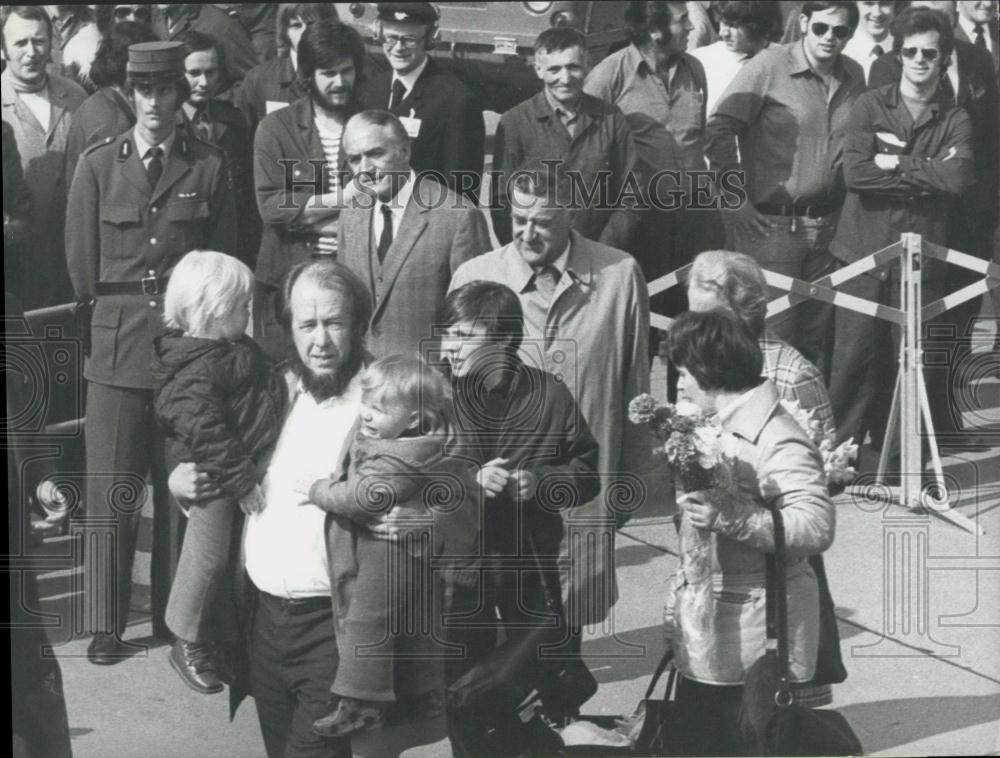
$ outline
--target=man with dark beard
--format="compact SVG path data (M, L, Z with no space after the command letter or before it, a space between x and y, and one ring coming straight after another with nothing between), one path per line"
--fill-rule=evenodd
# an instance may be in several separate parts
M274 295L293 264L321 257L333 259L337 251L337 222L342 201L341 169L346 168L340 144L345 122L359 109L355 99L355 83L361 74L365 54L363 41L356 31L328 17L311 24L301 37L298 48L298 75L308 95L265 117L257 129L254 147L254 177L257 202L264 226L256 267L259 285L255 311L255 335L269 354L284 358L290 345L277 325Z
M312 722L330 710L330 691L338 660L327 545L336 543L339 528L319 508L303 507L298 485L344 471L346 455L360 409L361 390L358 375L365 358L364 337L372 311L365 285L345 267L327 260L295 265L284 282L282 320L288 325L295 350L284 370L289 387L290 407L261 485L265 507L247 517L244 545L244 582L252 598L249 631L249 692L254 698L268 758L295 756L345 758L352 754L347 740L320 737L310 730ZM219 489L209 476L191 463L181 463L172 473L169 486L176 497L189 502L215 497ZM237 683L232 692L237 703L242 694Z

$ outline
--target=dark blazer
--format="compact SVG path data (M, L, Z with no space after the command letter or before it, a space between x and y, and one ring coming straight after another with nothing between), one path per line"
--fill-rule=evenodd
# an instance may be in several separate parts
M249 71L234 96L234 102L243 115L253 135L261 121L272 111L291 103L308 94L302 87L287 55L273 58L260 64Z
M956 39L955 58L959 75L959 90L956 94L957 104L965 110L972 123L975 183L962 197L962 202L955 205L949 221L948 244L967 252L977 255L976 248L989 247L989 239L998 221L998 184L1000 180L1000 93L989 55L972 44ZM900 81L901 67L898 55L882 55L871 67L869 89Z
M412 115L421 121L420 130L411 147L411 165L416 172L435 171L442 173L449 188L478 204L478 195L484 163L485 131L482 108L477 98L467 85L432 59L428 59L426 67L406 97L392 107L391 112L399 117ZM389 102L392 74L392 69L371 74L369 79L361 85L360 98L366 108L385 110ZM460 172L468 174L464 180Z
M994 19L988 26L986 33L992 40L993 49L991 54L993 65L995 71L1000 71L1000 24ZM957 21L954 28L956 41L966 42L974 46L974 39L970 39L961 25ZM990 51L985 51L990 55Z
M261 221L257 210L254 190L252 156L252 139L247 126L239 110L231 103L225 100L213 99L206 104L208 119L212 128L212 143L221 149L226 157L228 170L235 192L235 200L237 215L237 237L236 256L252 267L256 258L261 236ZM189 130L192 136L197 137L183 107L177 111L178 125Z
M183 255L197 247L235 253L235 211L232 187L221 150L178 131L155 190L151 188L131 130L89 148L80 159L69 194L66 235L66 255L73 286L78 300L97 296L97 282L139 282L151 270L164 279ZM85 366L86 379L109 386L152 389L153 339L162 332L162 286L159 294L99 296L92 316L91 335L92 349Z
M185 31L194 30L210 35L221 44L223 58L225 87L242 80L248 71L258 64L257 55L250 37L239 21L213 5L205 4L181 4L180 22L169 33L165 11L157 6L153 16L153 29L160 38L166 40L173 40Z
M135 115L129 102L112 87L105 87L98 90L88 97L74 113L67 138L66 155L66 190L68 193L79 157L88 147L109 137L115 137L135 125Z
M456 195L432 179L424 178L417 182L383 264L379 264L371 243L373 207L347 207L340 215L338 260L353 270L368 285L373 296L373 309L367 346L376 358L401 353L412 354L421 350L421 341L434 338L433 328L453 274L462 263L489 250L491 245L485 216L472 203Z
M254 139L254 179L257 204L264 226L256 266L256 277L262 282L278 288L293 264L311 259L317 248L317 235L295 225L302 209L311 196L331 191L331 184L325 156L315 122L311 98L304 96L286 108L268 115L260 124ZM347 166L342 146L337 170L346 170Z

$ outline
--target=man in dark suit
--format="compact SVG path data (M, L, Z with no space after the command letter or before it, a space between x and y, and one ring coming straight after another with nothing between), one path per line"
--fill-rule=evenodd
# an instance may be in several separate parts
M182 42L151 42L130 46L126 94L133 100L137 121L135 128L91 147L80 159L69 194L66 236L67 264L78 301L94 302L90 331L91 345L83 373L88 382L86 427L88 539L85 573L87 621L95 635L88 649L88 659L101 666L117 663L137 648L122 642L130 604L132 569L146 474L151 474L154 488L153 600L154 632L163 614L169 588L169 558L177 511L166 499L164 463L152 407L153 340L162 330L162 296L173 265L192 248L206 248L235 253L235 210L223 151L176 129L175 111L186 96ZM112 555L99 549L110 540Z
M189 29L177 38L185 44L185 74L191 93L178 111L178 121L192 136L219 147L226 156L230 178L235 189L235 200L238 220L237 233L237 257L252 267L260 242L261 223L253 190L252 139L243 116L234 104L216 97L220 87L223 67L222 48L213 36Z
M390 66L390 71L374 73L361 90L361 99L366 108L388 110L401 119L412 141L411 164L415 172L431 171L440 172L448 188L477 204L484 161L485 131L481 105L469 87L427 55L437 35L438 14L430 3L378 3L377 36Z
M959 0L956 4L958 13L955 28L956 39L969 42L985 50L991 54L993 62L994 70L1000 70L1000 23L998 23L996 0Z
M346 167L341 146L343 130L349 117L360 110L355 97L355 83L363 71L364 45L358 32L332 18L323 18L307 27L298 46L298 74L301 85L309 94L285 108L269 114L260 123L254 139L254 179L257 204L264 226L255 271L259 287L255 300L254 334L268 353L283 358L290 347L287 331L278 325L275 295L292 265L319 257L334 259L337 253L337 221L342 203L340 172Z
M994 232L998 222L998 184L1000 180L1000 92L989 54L975 45L961 40L956 26L953 57L941 84L953 94L952 101L966 111L972 124L975 182L952 207L948 219L945 242L950 247L986 260L991 258ZM979 311L981 302L977 297L946 312L937 320L955 330L955 336L966 335ZM899 55L882 55L872 66L870 84L872 88L899 81L902 71ZM979 275L956 266L945 267L945 292L953 292L977 279ZM968 350L968 342L962 341L955 357L956 365L960 365ZM951 420L950 415L942 418L946 424ZM937 432L957 431L951 427ZM939 4L929 4L937 10Z
M351 118L344 132L344 149L351 172L364 191L340 213L339 259L368 285L374 299L367 346L376 358L398 353L411 354L421 351L421 341L434 338L433 326L453 273L464 262L489 250L491 246L485 217L473 204L430 178L418 178L410 164L410 140L401 121L385 111L365 111Z

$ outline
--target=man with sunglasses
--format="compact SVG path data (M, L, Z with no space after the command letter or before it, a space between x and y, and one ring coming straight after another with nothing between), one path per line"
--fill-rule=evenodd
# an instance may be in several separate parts
M973 131L976 181L963 195L961 202L953 204L948 222L945 243L950 247L986 260L993 254L993 233L997 226L1000 209L997 198L1000 181L1000 91L989 52L972 43L961 39L960 26L955 26L954 48L950 64L942 71L941 86L956 105L964 109L970 118ZM981 308L980 298L974 298L942 315L939 319L958 335L966 335ZM872 67L869 85L873 88L900 81L902 65L899 55L884 55ZM978 274L950 265L945 272L947 292L953 292L977 280ZM955 3L951 0L915 0L911 5L931 8L945 15L950 25L955 16ZM963 340L957 347L954 357L955 365L960 365L967 357L970 346ZM956 431L950 417L941 420L947 425L944 429L936 428L939 433Z
M828 248L844 198L840 161L843 133L853 101L865 89L862 67L841 53L859 21L858 7L854 2L805 2L799 17L802 40L771 46L748 61L721 96L707 125L706 152L713 170L743 172L748 201L739 210L724 212L731 249L750 254L764 269L811 281L837 268ZM769 321L769 328L824 371L828 370L832 306L809 300Z
M389 65L389 70L376 72L360 88L360 98L366 108L387 110L403 120L411 140L411 165L416 172L437 172L448 188L477 204L484 161L485 129L481 105L467 85L428 55L437 31L438 13L430 3L414 2L378 3L376 34Z
M957 107L942 86L942 72L953 52L953 31L947 19L937 11L920 7L905 9L893 27L894 47L902 62L901 79L861 94L852 110L844 146L844 173L848 194L830 251L845 265L898 241L902 232L918 233L928 242L946 243L946 222L952 205L975 181L972 126L965 110ZM886 322L838 308L830 394L839 437L862 441L869 430L877 444L881 442L894 370L898 332ZM840 290L899 308L899 264L895 263L847 281ZM945 263L925 258L920 269L925 303L941 297ZM936 422L945 409L940 401L947 367L927 367L924 372Z

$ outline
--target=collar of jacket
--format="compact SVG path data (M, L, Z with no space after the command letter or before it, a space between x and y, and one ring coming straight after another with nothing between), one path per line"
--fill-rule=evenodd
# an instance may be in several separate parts
M46 85L50 101L53 106L62 107L70 97L69 80L57 74L48 73ZM17 101L17 91L12 83L9 68L0 75L0 100L4 106L11 105Z
M579 115L588 117L594 120L601 120L609 110L603 101L586 93L582 93L580 102L575 112ZM532 116L540 121L557 118L555 113L549 103L544 88L528 101Z
M592 243L581 235L575 230L570 230L570 248L565 271L577 282L588 287L592 283L594 265L590 247ZM523 292L530 282L535 273L531 266L525 262L517 250L515 243L511 242L506 248L503 254L506 259L506 264L512 275L512 288L517 292Z
M789 60L789 73L794 76L812 72L812 68L804 51L804 39L785 46ZM833 69L833 77L843 84L852 78L851 70L843 64L845 55L841 52L837 57Z
M894 84L879 88L876 90L884 101L887 107L895 109L906 106L904 105L899 82ZM936 91L933 99L929 101L929 113L934 116L939 115L941 111L953 106L948 102L944 95L941 87L939 86ZM930 119L926 117L921 123ZM920 124L914 124L915 127Z
M724 431L730 432L751 442L756 443L765 425L780 404L780 398L774 384L769 380L765 380L753 390L749 399L739 407L735 411L723 425Z

